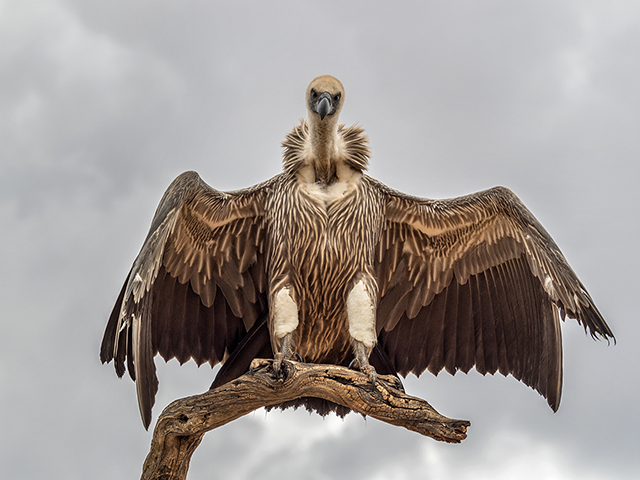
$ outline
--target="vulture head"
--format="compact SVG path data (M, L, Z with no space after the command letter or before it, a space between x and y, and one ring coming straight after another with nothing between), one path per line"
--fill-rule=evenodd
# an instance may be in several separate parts
M334 77L329 75L324 75L316 78L309 84L306 94L307 105L309 112L309 118L312 122L317 121L323 122L326 118L333 121L333 123L337 122L337 118L345 98L344 88L340 81Z

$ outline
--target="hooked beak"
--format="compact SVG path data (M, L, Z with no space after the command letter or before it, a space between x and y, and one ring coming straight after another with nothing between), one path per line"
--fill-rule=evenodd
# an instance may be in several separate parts
M316 108L317 112L320 116L321 120L323 120L327 114L328 115L331 110L331 96L325 92L320 95L318 103Z

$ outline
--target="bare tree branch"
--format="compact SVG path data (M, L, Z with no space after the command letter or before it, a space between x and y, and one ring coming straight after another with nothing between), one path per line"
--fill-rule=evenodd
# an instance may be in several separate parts
M359 372L338 366L284 362L284 379L276 379L273 373L272 360L254 359L251 371L235 380L208 392L175 401L165 408L156 425L150 450L143 467L142 480L185 480L191 457L207 431L214 429L264 406L276 405L301 397L313 397L325 399L390 424L397 425L444 442L458 443L466 438L466 430L470 422L462 420L454 420L441 415L424 400L407 395L397 377L379 375L374 388L366 376Z

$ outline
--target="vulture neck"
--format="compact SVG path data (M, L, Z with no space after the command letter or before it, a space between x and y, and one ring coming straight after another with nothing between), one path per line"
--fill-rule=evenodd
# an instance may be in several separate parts
M313 168L314 177L313 182L322 185L330 185L339 180L345 180L341 178L343 163L342 159L340 158L338 146L339 140L338 133L337 116L333 115L325 117L321 122L318 115L314 113L310 120L310 127L309 134L310 138L311 152L309 166ZM308 182L312 178L307 178Z

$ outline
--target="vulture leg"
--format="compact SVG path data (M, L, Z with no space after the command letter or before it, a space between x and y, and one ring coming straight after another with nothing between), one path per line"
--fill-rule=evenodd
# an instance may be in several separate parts
M357 361L360 371L363 372L368 377L372 384L372 386L375 386L376 378L377 374L375 369L369 362L369 357L371 349L366 347L362 342L355 340L354 345L355 358L353 363Z
M279 352L275 353L274 358L273 367L276 378L279 378L281 375L281 370L282 362L286 360L293 358L294 354L292 346L293 340L293 334L288 332L281 340L281 347Z

